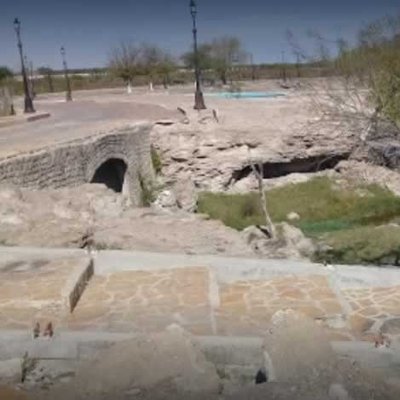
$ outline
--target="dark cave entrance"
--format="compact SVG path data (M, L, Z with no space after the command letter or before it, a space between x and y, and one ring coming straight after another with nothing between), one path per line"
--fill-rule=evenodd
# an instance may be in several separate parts
M127 166L123 160L113 158L106 161L98 167L90 183L97 183L106 185L109 188L118 193L122 193L124 185Z

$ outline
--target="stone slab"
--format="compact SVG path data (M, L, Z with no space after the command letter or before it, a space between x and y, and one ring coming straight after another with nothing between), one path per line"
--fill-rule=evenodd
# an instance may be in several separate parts
M57 257L53 258L39 255L34 256L29 254L19 256L11 253L0 252L4 257L0 258L0 329L26 329L32 332L34 326L38 322L43 332L47 323L52 322L55 329L61 328L71 312L71 299L76 297L83 288L81 280L86 277L91 265L89 257Z
M174 269L148 272L144 271L127 271L110 274L106 276L95 276L86 290L73 314L69 318L69 329L94 329L118 332L162 331L172 323L178 323L194 334L210 334L212 330L211 311L208 294L209 286L209 276L207 268Z

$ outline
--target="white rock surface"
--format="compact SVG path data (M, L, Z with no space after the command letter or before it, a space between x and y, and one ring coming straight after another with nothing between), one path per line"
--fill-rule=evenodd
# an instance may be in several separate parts
M336 384L331 384L330 388L329 389L329 399L332 400L352 400L347 391L342 384L334 383Z
M8 360L0 360L0 383L14 383L21 382L22 374L22 359L10 359Z

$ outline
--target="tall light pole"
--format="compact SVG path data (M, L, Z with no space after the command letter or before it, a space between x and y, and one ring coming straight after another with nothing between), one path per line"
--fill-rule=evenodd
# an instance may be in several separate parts
M31 60L30 65L30 77L31 91L31 95L33 99L36 97L35 87L34 72L33 66L33 62Z
M21 24L19 19L15 17L14 23L14 27L17 37L17 43L19 51L21 64L21 70L23 81L24 97L24 113L34 113L35 111L33 104L32 98L30 93L28 84L28 80L25 67L23 52L23 48L21 38Z
M66 90L67 88L66 95L66 101L72 101L72 97L70 81L68 73L68 69L66 59L66 52L64 47L63 45L60 49L60 51L62 58L64 70L64 74L66 82Z
M204 100L203 94L201 88L200 70L199 61L198 47L197 40L197 27L196 23L197 7L195 0L190 0L190 12L192 17L193 25L194 54L195 74L196 83L195 94L195 102L194 109L198 110L202 110L206 109L206 106Z
M24 64L27 77L28 87L29 93L32 100L34 100L34 98L32 90L31 73L30 75L29 63L27 55L25 53L24 58Z
M285 57L285 53L286 52L282 51L282 78L284 83L286 83L287 79L286 65L285 62L286 64Z
M251 77L252 81L255 81L256 79L256 69L254 63L253 55L254 54L250 53L251 72Z

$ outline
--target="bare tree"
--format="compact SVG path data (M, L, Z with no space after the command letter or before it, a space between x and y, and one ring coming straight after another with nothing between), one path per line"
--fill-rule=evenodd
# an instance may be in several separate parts
M142 75L149 77L149 84L150 90L153 90L154 81L156 77L162 77L164 86L167 86L169 75L175 68L175 63L172 56L167 52L160 48L154 45L144 43L138 46L129 42L122 42L118 47L114 48L110 56L109 67L112 72L117 76L123 79L127 84L128 93L131 93L132 80L137 76Z
M154 80L158 77L162 78L164 87L167 88L170 74L175 68L175 62L173 58L169 53L162 49L154 45L148 44L141 44L140 51L139 62L142 68L142 72L149 77L149 87L151 91L153 90Z
M251 151L249 147L249 163L251 167L253 173L257 181L258 187L259 199L261 207L265 221L265 225L267 230L267 233L270 239L274 239L276 236L276 230L270 215L268 209L266 194L263 177L263 163L254 159L251 155Z
M309 96L310 103L317 116L312 122L307 123L306 129L314 132L322 130L331 135L347 137L353 141L353 150L362 149L370 149L376 145L376 140L382 140L387 135L399 137L400 107L400 17L387 17L367 25L360 30L357 45L349 46L344 39L334 40L327 40L314 32L308 35L314 38L317 50L311 55L301 52L301 48L295 43L294 38L289 36L295 54L301 55L302 59L320 66L330 75L324 79L309 81L304 85ZM333 44L336 44L336 53L332 56ZM380 143L379 148L386 152L386 147Z
M109 59L109 67L112 73L117 76L123 79L127 86L127 92L130 93L132 92L132 82L134 78L140 73L140 67L138 63L140 54L140 48L130 42L122 42L112 50Z
M224 37L215 39L211 42L210 47L210 53L212 61L213 68L221 80L224 85L226 85L229 72L230 72L235 62L236 63L240 63L245 61L247 57L247 53L245 52L241 43L239 39L235 37L226 36Z
M246 53L239 39L231 36L225 36L223 37L214 39L209 43L204 43L199 46L198 55L198 60L200 65L200 69L204 71L207 69L213 70L224 85L228 84L228 78L234 64L237 63L245 62L248 57L248 53ZM186 66L192 68L194 67L194 60L195 58L193 52L188 52L183 55L182 58Z

